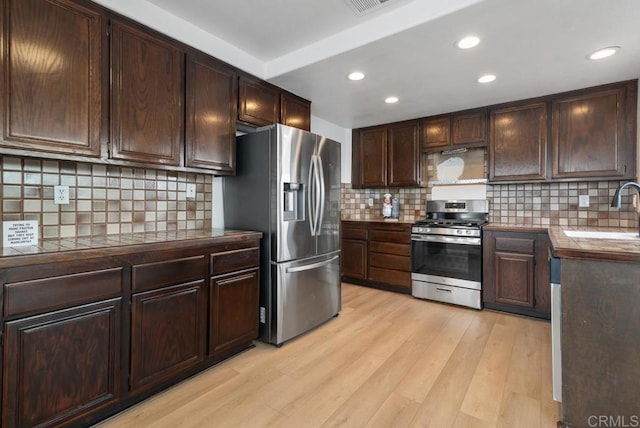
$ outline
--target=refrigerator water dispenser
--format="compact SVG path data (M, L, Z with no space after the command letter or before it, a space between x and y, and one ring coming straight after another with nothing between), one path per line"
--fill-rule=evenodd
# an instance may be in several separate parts
M304 220L304 184L298 183L284 183L284 195L283 199L284 203L283 212L283 221L293 221Z

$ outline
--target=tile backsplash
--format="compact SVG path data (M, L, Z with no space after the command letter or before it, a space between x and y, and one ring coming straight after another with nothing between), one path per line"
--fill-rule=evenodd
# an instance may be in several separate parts
M212 179L211 175L139 168L5 156L0 156L0 175L2 179L0 213L3 221L38 220L40 227L40 235L43 239L54 238L67 238L125 233L201 229L212 228ZM69 187L70 204L56 205L53 201L53 185L65 185ZM186 183L194 183L196 187L196 199L186 199Z
M489 202L489 219L491 223L542 226L556 225L574 227L611 227L634 228L638 226L638 216L632 205L633 190L624 191L621 209L610 208L610 204L616 189L625 181L590 181L584 182L502 184L487 185L487 198ZM400 198L400 221L413 222L426 217L425 206L426 201L431 198L431 187L421 188L389 189L352 189L350 184L342 184L342 220L382 220L382 197L386 192ZM590 207L579 207L579 195L589 195ZM369 200L373 200L373 207L368 206Z
M556 225L574 227L629 227L634 228L638 226L638 216L632 205L633 190L625 191L622 198L622 205L620 209L609 207L616 190L624 181L590 181L585 182L536 183L491 185L487 189L487 197L490 202L490 221L496 223L514 224L540 226ZM579 207L579 195L589 195L589 207Z
M1 197L0 212L3 221L38 220L40 227L40 236L45 239L68 238L139 232L210 229L212 225L212 175L155 170L148 168L139 168L5 156L0 156ZM585 182L503 184L486 185L490 221L494 223L540 226L555 225L574 227L638 227L638 215L631 204L634 190L624 191L621 209L610 208L610 203L615 191L622 181L591 181ZM400 221L414 222L425 217L425 202L431 198L432 187L406 188L355 189L343 182L341 207L343 220L382 220L382 201L384 193L390 193L400 201ZM69 185L70 203L65 205L53 204L53 185ZM186 183L196 183L196 199L186 199ZM578 207L578 195L589 195L590 208Z

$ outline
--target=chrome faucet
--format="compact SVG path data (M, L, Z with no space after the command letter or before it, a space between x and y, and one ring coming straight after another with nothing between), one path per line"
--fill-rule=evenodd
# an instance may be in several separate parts
M640 184L633 182L626 182L617 189L614 195L611 203L611 207L616 208L620 208L621 204L621 192L624 188L629 187L634 187L640 195ZM640 218L639 216L638 236L640 237Z

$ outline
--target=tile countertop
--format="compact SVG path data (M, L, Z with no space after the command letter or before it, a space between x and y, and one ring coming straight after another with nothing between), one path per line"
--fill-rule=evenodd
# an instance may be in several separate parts
M40 262L61 261L122 254L132 252L134 246L140 246L140 251L152 251L166 248L167 243L171 243L172 248L186 247L201 244L205 245L259 238L263 235L259 232L221 229L211 230L191 230L123 234L92 237L66 238L47 240L40 240L38 246L2 247L2 253L0 257L0 269L4 268L21 266Z
M526 226L511 224L489 224L484 227L485 230L527 232L541 232L548 231L554 256L562 258L604 260L619 262L635 262L640 263L640 238L634 239L577 238L567 236L563 231L611 232L638 233L637 229L606 228L596 227L582 227L544 226Z

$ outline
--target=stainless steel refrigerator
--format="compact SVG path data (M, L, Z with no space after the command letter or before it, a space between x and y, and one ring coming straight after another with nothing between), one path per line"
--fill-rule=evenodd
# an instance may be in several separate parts
M340 144L327 138L294 128L279 124L263 128L237 138L236 177L225 177L223 184L225 228L263 231L261 245L260 340L278 345L315 327L337 315L341 308L340 261Z

